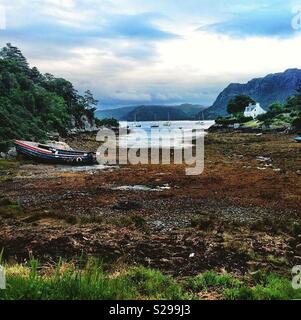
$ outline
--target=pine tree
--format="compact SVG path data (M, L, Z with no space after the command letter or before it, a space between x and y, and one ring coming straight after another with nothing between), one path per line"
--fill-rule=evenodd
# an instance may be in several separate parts
M18 48L15 46L13 46L9 43L7 43L6 47L3 47L0 52L0 58L7 60L14 61L17 65L19 67L25 72L28 74L29 74L30 70L29 65L26 59L23 55L19 48Z
M39 83L43 81L45 78L39 71L36 66L31 69L30 76L31 80L35 83Z

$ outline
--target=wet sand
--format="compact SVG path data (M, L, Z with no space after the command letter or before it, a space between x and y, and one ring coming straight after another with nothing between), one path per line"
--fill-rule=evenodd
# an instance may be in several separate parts
M293 142L292 136L281 134L265 134L261 136L243 133L210 133L205 140L205 172L199 176L186 176L183 165L149 165L96 168L86 171L78 171L60 167L26 164L14 169L3 169L0 190L2 199L17 201L21 206L18 212L5 212L5 206L0 211L0 248L4 248L5 258L23 261L31 253L45 263L51 263L60 257L69 258L81 255L91 255L103 258L108 263L142 264L179 276L186 276L207 270L226 271L241 274L261 269L289 274L292 266L301 263L301 175L300 144ZM68 142L73 146L91 146L92 142L88 138L81 141Z

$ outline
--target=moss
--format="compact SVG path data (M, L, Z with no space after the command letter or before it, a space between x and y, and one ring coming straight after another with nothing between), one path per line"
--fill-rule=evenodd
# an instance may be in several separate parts
M147 224L144 218L140 216L136 215L132 215L134 216L124 216L116 218L110 219L109 218L108 223L115 225L113 226L122 227L134 227L134 228L146 230L147 226Z
M15 160L12 160L0 159L0 170L12 169L17 168L20 166L20 162Z
M103 223L104 219L102 215L100 214L94 214L90 215L84 215L76 216L76 223L83 224L99 224Z
M0 200L0 216L2 216L4 218L15 218L21 216L24 212L22 206L18 203L14 202L11 200L7 198L5 198Z
M288 265L289 265L288 260L284 257L276 257L272 255L268 255L267 260L267 262L271 263L277 266Z

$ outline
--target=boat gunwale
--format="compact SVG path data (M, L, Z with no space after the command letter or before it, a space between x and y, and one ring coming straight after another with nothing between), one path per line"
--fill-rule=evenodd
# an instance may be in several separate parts
M93 154L93 152L84 151L76 150L66 150L58 148L52 147L46 144L41 144L33 142L28 142L19 140L15 140L15 144L20 146L24 148L27 148L34 151L43 153L49 155L54 155L54 153L45 149L38 147L40 146L38 145L52 148L57 151L60 152L60 151L64 153L63 156L78 156L82 154L84 156L88 156L91 154ZM35 144L37 146L31 145L28 143Z

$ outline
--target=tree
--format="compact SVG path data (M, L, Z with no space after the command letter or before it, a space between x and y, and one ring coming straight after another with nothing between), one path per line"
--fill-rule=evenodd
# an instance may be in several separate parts
M24 72L29 73L30 70L29 65L26 59L23 55L19 48L18 48L15 46L13 46L9 43L7 43L6 47L3 47L0 52L0 57L3 59L13 61L17 63L18 67L20 67Z
M19 139L44 139L47 132L55 130L62 134L64 134L74 126L73 118L75 121L75 126L79 128L82 124L82 117L86 115L92 124L95 120L94 111L98 101L94 98L92 93L88 89L82 97L77 92L72 83L62 78L57 78L49 73L42 75L36 67L30 68L25 57L17 47L7 44L7 46L0 50L0 140Z
M83 109L85 115L91 120L94 118L94 114L96 110L96 107L99 101L95 99L93 95L90 90L86 90L84 93L84 96L82 96L78 95L79 106L78 107Z
M237 96L230 100L228 104L227 109L228 113L231 114L236 115L240 113L243 113L245 109L250 103L253 104L256 102L253 99L248 96L244 95L237 95Z
M299 117L295 119L294 120L292 124L294 128L300 130L301 128L301 117Z
M293 96L288 98L285 108L289 111L295 111L301 114L301 85L300 83L298 87L296 90L296 94Z
M96 107L99 101L94 98L93 95L90 90L86 90L84 94L84 97L86 109L91 109L95 107L95 105Z
M274 103L269 106L269 110L274 113L280 113L282 112L284 107L281 103L277 102Z
M40 83L45 80L45 77L41 74L37 68L38 67L34 67L31 69L30 76L31 80L35 83Z

